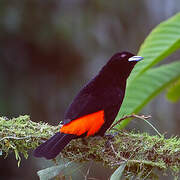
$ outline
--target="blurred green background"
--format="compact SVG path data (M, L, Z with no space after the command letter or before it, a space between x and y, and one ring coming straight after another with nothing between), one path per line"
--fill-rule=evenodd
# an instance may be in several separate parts
M148 1L142 0L136 1L130 0L122 1L114 0L110 1L96 0L0 0L0 112L0 116L15 117L21 114L29 114L34 121L44 121L56 126L63 118L64 112L68 105L79 90L85 83L93 77L102 66L115 52L124 50L132 52L136 54L140 45L152 29L156 25L180 11L180 0L154 0ZM167 101L162 93L145 108L143 113L150 114L154 117L150 120L162 133L167 132L167 135L180 135L180 128L179 124L180 120L180 103L172 104ZM13 154L6 159L0 158L0 179L12 180L31 179L38 179L35 171L49 165L47 161L35 159L31 154L29 160L23 160L19 169ZM100 165L93 165L90 176L99 179L108 179L111 171L103 169ZM132 121L128 127L138 130L151 132L150 128L142 122ZM82 174L83 170L79 170L75 179L84 179ZM180 57L180 52L173 53L173 57ZM170 62L172 56L163 62Z

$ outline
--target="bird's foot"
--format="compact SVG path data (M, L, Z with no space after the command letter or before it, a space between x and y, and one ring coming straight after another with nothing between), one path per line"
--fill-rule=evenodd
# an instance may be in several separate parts
M106 139L105 145L107 149L108 148L111 147L113 140L114 142L115 137L118 133L116 131L115 133L107 134L104 135L104 136Z
M113 140L118 133L119 132L114 132L116 133L104 134L105 139L106 137L107 139L108 140Z

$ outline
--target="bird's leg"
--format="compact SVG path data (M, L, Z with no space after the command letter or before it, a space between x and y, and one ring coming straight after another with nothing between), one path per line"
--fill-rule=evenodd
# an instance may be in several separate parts
M104 134L104 137L108 139L106 140L113 140L114 138L118 133L119 132L116 132L112 133L108 133Z

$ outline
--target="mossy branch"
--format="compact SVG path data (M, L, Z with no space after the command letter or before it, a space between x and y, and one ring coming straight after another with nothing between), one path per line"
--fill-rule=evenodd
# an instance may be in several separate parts
M73 140L62 152L60 157L65 158L71 161L80 162L85 162L90 160L102 162L106 166L115 169L119 166L126 161L127 163L125 170L125 174L132 174L136 175L140 173L142 177L148 174L148 177L153 176L153 170L156 168L165 171L168 169L172 170L173 175L177 175L180 171L180 138L176 137L172 137L167 139L163 136L151 136L146 133L141 134L132 132L127 132L119 131L114 138L110 138L106 136L102 138L98 137L93 137L85 138L85 140L79 139ZM26 159L28 156L28 150L35 149L38 145L58 131L59 127L52 126L42 122L37 123L30 120L30 116L24 115L26 116L20 116L16 118L10 119L5 118L7 117L0 117L0 149L2 153L2 156L7 157L9 152L14 151L17 160L19 165L21 158L19 153L23 154Z

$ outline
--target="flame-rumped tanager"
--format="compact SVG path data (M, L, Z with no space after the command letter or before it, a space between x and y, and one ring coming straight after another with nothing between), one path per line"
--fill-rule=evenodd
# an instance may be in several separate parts
M100 71L87 85L83 87L74 99L67 110L64 118L63 125L57 133L45 142L36 148L33 153L35 157L44 157L47 159L52 159L56 157L71 140L76 138L88 136L93 136L97 135L102 136L104 135L106 131L111 125L113 123L122 103L124 97L126 86L126 81L136 63L144 58L140 56L135 56L131 53L127 52L123 52L114 54L109 60Z

